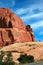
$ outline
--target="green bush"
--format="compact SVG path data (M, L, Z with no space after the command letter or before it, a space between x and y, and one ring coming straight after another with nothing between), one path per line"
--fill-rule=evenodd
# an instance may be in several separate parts
M34 57L31 55L27 56L28 58L28 63L34 62Z
M29 63L34 62L34 57L30 55L28 57L25 53L24 55L20 55L20 58L18 58L18 61L23 64L25 63Z
M4 53L2 50L0 53L0 65L15 65L14 61L13 61L11 52L7 53ZM3 61L3 58L6 54L7 58Z

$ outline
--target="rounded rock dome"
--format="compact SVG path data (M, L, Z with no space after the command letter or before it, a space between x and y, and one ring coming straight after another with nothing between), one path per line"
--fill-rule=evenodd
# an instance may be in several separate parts
M0 46L2 46L6 45L7 42L9 42L9 44L23 42L30 42L35 41L34 35L32 34L33 32L32 33L31 29L29 25L27 26L23 23L22 19L21 19L14 13L8 8L0 8Z

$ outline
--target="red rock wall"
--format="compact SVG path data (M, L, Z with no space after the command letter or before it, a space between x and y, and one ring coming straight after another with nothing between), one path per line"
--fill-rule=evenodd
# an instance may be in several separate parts
M9 42L11 45L11 43L20 42L34 42L35 40L34 35L30 26L28 25L26 26L21 19L17 16L15 16L17 15L10 10L11 9L5 8L0 8L0 46L3 45L1 46L6 45L6 42Z

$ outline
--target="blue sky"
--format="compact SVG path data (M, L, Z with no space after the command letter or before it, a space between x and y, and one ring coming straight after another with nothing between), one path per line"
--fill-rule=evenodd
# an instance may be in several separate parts
M25 24L30 24L33 29L34 35L37 41L39 40L43 41L43 0L0 0L0 8L4 7L7 8L5 7L9 8L14 12L23 20Z

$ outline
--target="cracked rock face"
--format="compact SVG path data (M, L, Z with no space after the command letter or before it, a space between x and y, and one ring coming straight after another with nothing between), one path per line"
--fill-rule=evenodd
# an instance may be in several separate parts
M34 42L35 40L34 35L30 26L31 25L25 25L21 19L14 13L9 9L7 8L0 8L0 47L6 45L6 42L9 42L9 44L15 43L18 42L16 43L23 42Z

